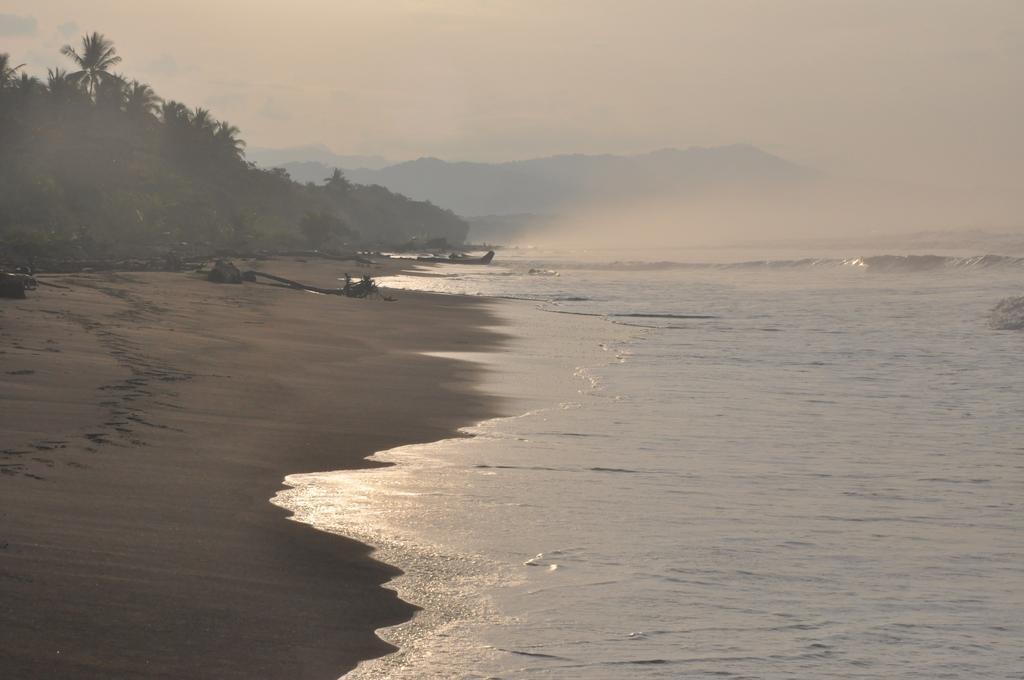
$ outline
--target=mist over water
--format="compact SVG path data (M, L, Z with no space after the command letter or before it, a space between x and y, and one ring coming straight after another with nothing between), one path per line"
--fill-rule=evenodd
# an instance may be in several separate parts
M638 191L632 194L609 194L567 204L554 214L530 217L520 229L505 234L488 232L495 242L568 250L623 248L627 249L702 248L756 244L762 255L786 241L791 251L813 243L827 249L845 241L869 252L892 252L893 243L920 253L921 232L944 233L959 229L962 245L971 241L970 228L986 231L1016 233L1015 245L1021 247L1021 204L1017 198L969 186L939 187L810 175L780 180L723 180L689 189ZM975 253L994 252L985 247L986 234L975 233Z

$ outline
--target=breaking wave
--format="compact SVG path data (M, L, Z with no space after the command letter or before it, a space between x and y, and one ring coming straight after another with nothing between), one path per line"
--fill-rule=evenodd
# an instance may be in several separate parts
M952 269L980 269L996 267L1024 267L1024 257L1018 257L994 255L983 255L962 257L927 255L881 255L847 261L843 264L865 267L877 271L907 272Z
M623 271L642 271L699 269L716 270L750 270L763 269L776 270L818 268L838 268L849 267L868 270L874 272L893 272L900 273L951 270L969 270L993 268L1024 268L1024 257L995 255L957 256L926 255L883 255L849 258L807 258L787 260L758 260L728 263L683 262L675 261L614 261L609 263L576 265L575 268L586 269L596 268ZM562 268L572 268L564 264Z

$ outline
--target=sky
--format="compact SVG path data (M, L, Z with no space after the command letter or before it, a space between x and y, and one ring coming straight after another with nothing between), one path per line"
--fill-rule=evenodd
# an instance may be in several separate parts
M322 142L341 154L381 155L396 161L430 155L455 160L508 160L562 153L632 153L662 148L750 143L791 160L841 175L1016 194L1024 176L1024 0L291 0L287 3L256 0L179 0L173 3L50 0L0 1L0 50L38 74L65 61L58 49L87 31L100 30L116 43L125 75L151 83L161 96L212 109L215 116L239 126L249 145L269 148Z

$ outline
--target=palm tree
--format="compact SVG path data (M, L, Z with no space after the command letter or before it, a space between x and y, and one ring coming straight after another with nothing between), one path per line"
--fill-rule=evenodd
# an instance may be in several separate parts
M160 106L160 119L163 123L162 130L162 141L164 153L172 158L183 159L190 153L192 133L190 126L191 120L191 112L186 106L179 102L172 100L166 100Z
M124 107L127 100L127 85L123 79L116 75L111 78L105 79L100 82L95 91L95 99L97 106L111 110L120 110Z
M213 133L216 123L209 110L198 107L190 114L190 123L193 128L198 131L208 131Z
M10 62L10 55L7 53L0 53L0 88L3 88L16 81L16 73L26 64L20 64L13 67Z
M246 143L237 136L240 132L239 128L224 121L222 121L216 124L215 132L214 136L221 148L230 155L236 158L241 158L245 147Z
M83 102L88 100L87 95L65 70L58 68L48 69L47 87L50 97L59 104L55 110L61 115L68 110L67 107L76 102Z
M326 186L333 192L344 195L348 193L352 187L351 183L338 168L334 168L332 175L324 180Z
M127 84L125 106L125 111L130 115L136 118L150 118L154 116L162 100L155 93L148 84L134 80Z
M189 124L191 119L191 115L188 109L182 103L172 100L166 100L160 106L160 116L164 124L170 127L183 127Z
M77 91L77 86L69 77L67 71L57 67L52 69L47 69L47 86L50 93L56 97L65 97L73 91Z
M103 81L118 78L107 70L121 62L121 57L117 56L113 43L96 31L91 34L82 37L82 53L77 52L71 45L66 45L61 49L61 53L73 60L80 69L70 74L70 78L83 85L90 96L95 96L98 87Z
M19 79L12 81L12 88L23 94L31 94L39 91L43 89L43 85L37 77L30 76L26 73L22 73Z

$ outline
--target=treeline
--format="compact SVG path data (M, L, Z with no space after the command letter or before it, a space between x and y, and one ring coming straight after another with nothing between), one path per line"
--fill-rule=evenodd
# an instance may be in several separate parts
M379 186L353 185L338 170L321 185L294 183L283 169L264 170L246 161L238 127L214 118L208 110L160 98L149 85L113 72L121 60L112 43L99 33L84 36L80 49L65 45L61 53L70 60L70 69L50 68L45 82L31 76L0 52L0 249L16 253L46 252L88 256L128 254L172 248L247 250L302 247L325 248L370 247L402 242L443 238L454 244L464 241L469 226L455 214L426 202L414 201Z

